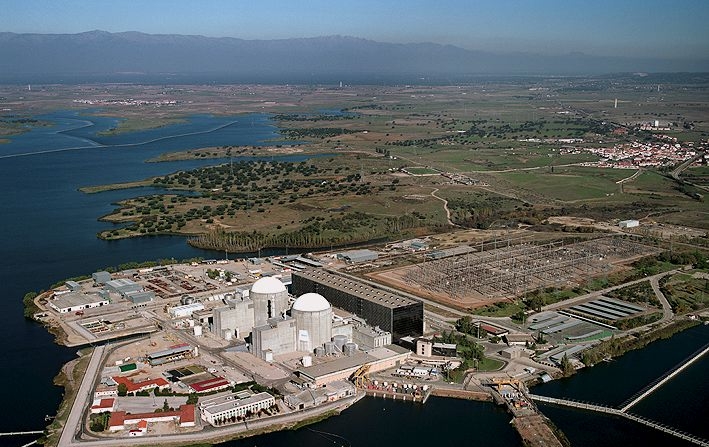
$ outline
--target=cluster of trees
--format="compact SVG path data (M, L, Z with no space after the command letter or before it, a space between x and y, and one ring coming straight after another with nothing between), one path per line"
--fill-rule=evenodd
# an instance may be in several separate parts
M565 355L561 358L560 368L564 377L567 377L575 373L575 369L567 354L563 354Z
M540 211L520 204L519 200L497 196L471 197L457 197L449 199L448 207L451 211L451 218L454 223L470 228L487 228L495 222L505 222L512 226L519 222L537 224L543 216Z
M400 237L400 232L405 230L424 226L426 217L418 213L384 218L359 212L352 212L328 220L323 217L310 218L305 221L306 225L299 229L292 231L280 233L266 233L258 231L246 232L228 232L221 228L214 229L206 233L189 239L188 243L196 247L231 252L251 252L266 248L314 248L332 246L339 246L395 236Z
M319 175L325 175L329 176L340 172L336 169L329 170L304 161L299 163L272 161L248 161L240 160L239 162L201 168L188 171L183 171L154 179L153 184L157 186L208 191L219 189L225 192L235 189L242 190L249 189L253 192L267 189L279 190L278 185L268 189L263 181L273 185L276 179L286 180L301 177L307 178Z
M358 130L354 130L343 128L293 128L289 129L285 129L280 132L284 133L288 138L295 139L308 138L310 137L324 139L346 134L361 132Z
M105 431L108 425L108 422L110 418L110 412L104 412L97 414L92 414L90 417L89 427L91 431L96 432L101 432Z
M323 121L344 120L357 118L359 115L349 112L345 112L344 109L342 114L331 114L333 115L325 114L312 115L304 114L277 114L274 116L274 120L281 121L314 122Z
M38 294L35 292L29 292L24 295L23 299L24 311L24 318L32 318L34 314L40 310L35 304L34 300Z
M453 331L447 332L444 331L440 337L436 337L434 341L439 342L456 344L458 356L463 360L463 362L460 368L463 371L474 367L478 363L484 359L484 350L483 346L473 341L466 334L459 334Z
M645 333L637 337L626 337L621 339L612 337L599 343L593 347L583 352L582 357L582 362L588 366L593 365L608 357L617 357L629 351L643 348L650 343L659 339L665 339L670 337L676 333L699 324L699 322L691 320L677 320L669 325L661 327Z

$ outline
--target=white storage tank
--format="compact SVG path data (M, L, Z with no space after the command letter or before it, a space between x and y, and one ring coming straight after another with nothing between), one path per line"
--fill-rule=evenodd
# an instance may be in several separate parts
M337 353L337 348L334 342L326 342L324 345L326 355L333 355Z
M345 345L348 341L348 337L345 335L336 335L333 337L333 341L340 352L344 352L344 347Z
M193 327L194 332L194 336L202 336L203 332L203 327L200 325L194 325L194 329Z
M357 349L357 345L354 343L349 342L351 343L346 343L343 348L343 354L350 357L354 355Z
M304 367L308 367L312 366L312 357L310 356L304 356L302 359L302 363Z

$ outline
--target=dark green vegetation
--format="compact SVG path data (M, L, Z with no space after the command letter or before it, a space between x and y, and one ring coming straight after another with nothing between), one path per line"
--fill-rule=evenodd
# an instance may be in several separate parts
M108 239L159 234L184 234L197 246L241 251L265 247L324 247L448 230L442 200L447 200L451 223L466 228L491 229L524 227L532 231L599 232L599 225L556 222L549 218L568 216L605 222L636 217L671 224L708 227L699 187L707 182L707 167L689 168L676 180L669 177L673 166L647 167L640 171L593 166L600 158L589 151L601 148L629 148L631 143L662 144L676 138L681 145L692 140L694 150L706 146L709 101L702 95L709 82L706 78L663 77L662 101L645 77L623 76L590 78L523 79L452 86L354 87L348 93L321 87L295 86L198 88L192 93L202 106L208 103L211 111L260 111L267 101L284 137L301 141L300 147L224 145L169 155L166 159L288 154L296 152L340 154L328 160L318 158L301 164L274 162L234 163L150 179L152 185L166 187L166 194L123 201L120 210L104 218L126 226L100 234ZM671 130L659 132L639 129L657 119ZM701 246L706 240L675 232L671 237ZM196 195L172 195L170 189L193 191ZM298 109L283 98L298 98Z
M679 313L684 313L691 312L703 309L709 306L709 274L697 275L682 273L674 274L663 278L660 283L662 291L670 303L674 312Z
M583 352L582 360L585 365L593 365L606 358L610 358L620 356L629 351L643 348L655 340L668 338L676 333L699 324L699 322L691 320L678 320L668 325L649 331L637 336L630 335L623 338L618 338L612 337Z
M104 412L97 414L93 414L90 416L89 427L91 431L96 432L102 432L106 430L110 416L110 412Z
M322 139L335 137L344 134L357 132L357 131L348 129L338 128L289 128L282 133L289 139L318 138Z
M661 307L660 303L648 282L643 282L614 290L605 294L606 296L632 302L634 302L657 307Z
M138 235L175 233L198 234L189 241L195 246L232 251L252 251L267 247L311 247L334 246L391 237L399 237L407 231L431 230L441 225L440 217L434 210L440 206L435 200L406 199L405 194L410 187L398 179L388 175L387 170L376 167L378 159L369 157L343 156L298 163L272 161L268 162L232 163L159 177L153 180L154 185L176 190L186 189L200 194L191 196L169 194L135 198L121 203L122 208L104 219L116 222L131 222L130 226L101 233L106 239Z
M0 137L16 135L29 131L34 127L45 126L49 124L45 121L41 121L28 116L10 115L0 116Z
M35 292L29 292L24 295L23 300L24 310L23 310L25 318L32 318L34 314L41 310L35 305L34 299L38 294Z

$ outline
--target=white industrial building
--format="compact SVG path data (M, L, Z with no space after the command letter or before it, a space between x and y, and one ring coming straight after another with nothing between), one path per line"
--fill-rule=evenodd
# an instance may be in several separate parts
M100 271L92 274L92 278L95 284L105 284L109 281L111 281L111 274L108 272L104 271Z
M58 296L52 300L48 302L49 306L60 313L69 313L102 306L110 304L108 300L96 294L85 294L74 292L69 292Z
M273 356L297 351L296 350L296 324L294 319L290 317L270 318L265 325L254 327L252 334L252 354L260 358L272 362Z
M268 393L264 392L256 394L251 394L247 392L240 393L224 395L200 400L199 406L201 418L214 426L218 425L220 421L223 423L234 417L245 417L247 412L256 413L262 409L267 409L276 404L273 396Z
M619 221L619 227L622 228L631 228L638 227L640 223L638 222L640 221L632 219L630 220Z
M232 338L243 338L249 335L255 324L255 312L253 300L239 296L234 299L232 294L232 299L227 299L224 307L215 308L213 314L214 332L217 336L228 340Z
M284 403L293 410L301 410L355 395L357 390L352 383L346 380L340 380L331 382L320 388L313 389L307 388L297 393L290 395L284 396Z
M183 318L190 317L194 312L204 310L204 305L201 303L191 303L189 304L183 305L170 308L169 311L171 318Z
M255 326L262 326L266 324L268 319L280 317L288 310L288 293L286 287L278 278L272 277L265 277L256 281L252 286L249 295L254 304Z
M132 280L124 278L118 278L120 279L110 280L105 283L106 288L111 292L117 293L125 297L127 293L134 292L139 292L144 290L143 287Z
M316 293L306 293L297 298L291 309L291 316L295 319L297 331L297 351L312 352L316 347L321 346L326 342L330 341L332 337L332 308L330 304L323 296Z
M352 341L358 345L363 350L381 347L392 344L392 336L391 332L385 331L378 327L373 327L361 324L353 325L352 334Z

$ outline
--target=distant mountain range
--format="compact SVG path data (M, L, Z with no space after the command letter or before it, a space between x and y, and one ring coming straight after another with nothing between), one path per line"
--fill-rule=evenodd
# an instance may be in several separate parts
M75 34L30 34L0 33L0 81L21 81L26 78L91 77L135 77L155 75L189 75L250 80L262 78L282 81L324 78L360 79L369 76L393 77L400 76L453 76L483 74L594 74L624 72L709 72L709 57L695 60L670 60L645 56L636 58L591 56L579 53L550 56L525 53L498 54L487 52L466 50L455 46L428 43L395 44L350 37L335 36L273 40L250 40L183 35L155 35L136 32L108 33L101 30Z

